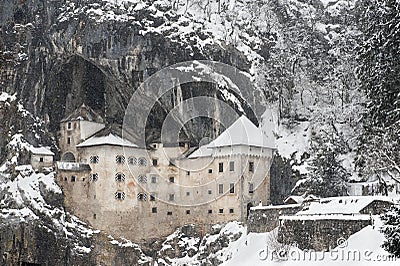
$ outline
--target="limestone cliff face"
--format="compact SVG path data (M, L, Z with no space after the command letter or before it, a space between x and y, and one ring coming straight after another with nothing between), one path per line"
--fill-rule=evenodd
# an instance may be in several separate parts
M150 3L146 8L140 9L137 5L130 3L119 5L104 1L27 1L15 0L11 1L1 0L0 23L1 28L0 47L9 58L13 63L9 66L3 64L4 69L8 67L8 71L3 71L2 89L10 93L16 92L28 110L40 117L49 119L50 131L55 131L61 118L84 102L101 112L108 122L122 122L125 109L133 92L148 77L158 70L175 63L196 59L205 59L214 60L236 66L248 72L249 64L243 55L232 47L210 42L202 46L198 45L198 40L209 38L208 33L197 29L188 36L181 37L173 26L161 33L150 29L166 27L174 23L184 24L170 6L164 6ZM154 129L160 125L167 111L173 107L175 101L165 101L154 108L154 112L148 121ZM206 83L201 83L199 88L190 88L182 97L199 94L218 97L218 88ZM210 107L211 115L215 108Z

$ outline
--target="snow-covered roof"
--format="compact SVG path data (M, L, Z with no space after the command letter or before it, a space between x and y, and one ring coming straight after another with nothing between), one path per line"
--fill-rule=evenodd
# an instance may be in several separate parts
M129 147L139 147L128 140L124 140L120 137L115 135L116 134L109 133L108 135L102 136L94 136L81 143L76 146L79 147L87 147L91 146L108 145L120 146Z
M324 198L317 202L311 202L307 209L301 211L296 214L299 215L309 215L332 214L359 214L361 210L368 206L371 203L376 200L379 201L384 201L394 203L391 198L386 197L382 196L351 196L347 197L340 197Z
M297 203L302 203L304 201L304 197L302 196L290 196L284 200L284 203L286 203L290 201L291 200L292 200Z
M229 127L219 136L214 140L208 144L201 147L189 156L189 158L194 158L199 157L210 156L212 153L212 149L218 147L224 147L228 146L241 145L275 149L275 140L271 137L267 138L260 128L256 127L246 116L243 115L237 120Z
M32 154L39 155L45 155L54 156L54 153L49 149L45 147L31 147L30 150Z

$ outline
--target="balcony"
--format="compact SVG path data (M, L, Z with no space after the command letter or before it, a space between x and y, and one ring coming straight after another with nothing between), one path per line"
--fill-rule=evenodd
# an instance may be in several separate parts
M71 171L78 172L91 171L91 168L89 164L80 163L72 162L56 162L56 164L57 170L62 171Z

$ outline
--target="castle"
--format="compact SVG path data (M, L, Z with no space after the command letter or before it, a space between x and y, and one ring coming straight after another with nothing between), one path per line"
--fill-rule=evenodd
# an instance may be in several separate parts
M270 196L270 177L269 172L274 150L274 140L268 137L246 117L242 116L214 140L193 150L186 144L171 146L160 143L153 143L143 148L121 137L121 132L116 128L105 124L103 118L89 107L83 104L60 122L59 145L61 152L61 161L56 163L57 181L62 188L67 209L94 227L114 235L137 241L165 236L173 232L177 227L187 224L195 224L203 228L204 233L214 224L237 220L245 223L250 207L260 204L268 204Z

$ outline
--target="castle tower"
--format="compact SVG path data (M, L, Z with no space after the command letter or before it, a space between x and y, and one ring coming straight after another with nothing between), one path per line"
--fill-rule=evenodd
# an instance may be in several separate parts
M68 116L61 120L60 124L59 141L59 146L61 150L61 161L68 162L79 162L78 153L76 148L76 144L77 145L105 127L103 120L103 118L94 111L88 106L83 104Z

